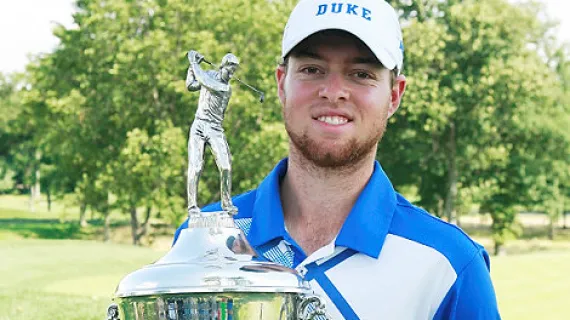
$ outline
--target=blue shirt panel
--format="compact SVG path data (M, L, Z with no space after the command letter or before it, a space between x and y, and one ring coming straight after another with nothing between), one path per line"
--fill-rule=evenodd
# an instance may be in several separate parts
M460 228L444 221L411 204L402 195L397 195L397 206L389 233L423 244L436 250L446 257L456 272L459 273L482 247L469 238Z
M398 203L389 233L399 236L435 249L447 258L458 276L456 280L440 305L434 319L500 319L496 298L490 275L490 264L489 257L485 249L470 238L457 226L447 223L412 205L402 196L398 195Z
M433 319L436 320L459 320L463 319L488 320L501 319L498 309L495 293L488 270L488 259L485 259L486 253L482 251L474 255L472 261L468 263L464 269L459 273L455 282L448 292L438 309Z

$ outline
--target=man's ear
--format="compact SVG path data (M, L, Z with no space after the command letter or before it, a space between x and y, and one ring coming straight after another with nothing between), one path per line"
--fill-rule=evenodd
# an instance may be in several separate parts
M391 99L388 111L388 118L392 116L396 112L400 105L402 97L405 91L406 85L406 79L404 75L399 75L394 79L394 84L391 90Z
M277 84L277 86L278 96L282 105L286 104L285 103L286 98L285 91L285 81L287 69L287 65L280 64L276 69L275 73Z

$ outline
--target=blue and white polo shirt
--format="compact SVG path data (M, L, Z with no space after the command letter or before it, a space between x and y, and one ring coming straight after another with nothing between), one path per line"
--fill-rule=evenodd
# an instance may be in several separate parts
M237 226L241 228L256 251L268 260L296 269L309 281L314 291L325 298L328 311L334 319L397 319L500 319L494 291L489 272L489 257L486 251L458 228L441 220L414 206L396 192L380 165L376 162L373 174L355 204L335 240L308 257L286 231L279 191L280 181L287 171L287 159L283 159L262 182L257 189L235 197L234 204L240 209L235 219ZM205 207L204 211L221 210L219 203ZM182 229L187 227L187 220L176 231L174 242Z

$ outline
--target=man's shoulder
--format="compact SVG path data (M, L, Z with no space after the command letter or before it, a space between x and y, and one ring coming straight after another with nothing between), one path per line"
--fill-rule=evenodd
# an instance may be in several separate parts
M438 252L446 258L455 270L458 273L466 267L484 248L469 237L462 229L457 226L444 221L432 215L426 211L412 204L399 194L397 197L397 204L389 233L427 247Z

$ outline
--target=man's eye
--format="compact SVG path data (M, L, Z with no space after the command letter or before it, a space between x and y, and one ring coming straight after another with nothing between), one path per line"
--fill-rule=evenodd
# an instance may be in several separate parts
M306 67L302 69L302 72L308 74L316 74L320 72L320 70L318 68L314 67Z
M355 72L354 74L357 78L364 79L372 79L373 77L370 73L362 71L357 71L359 72Z

